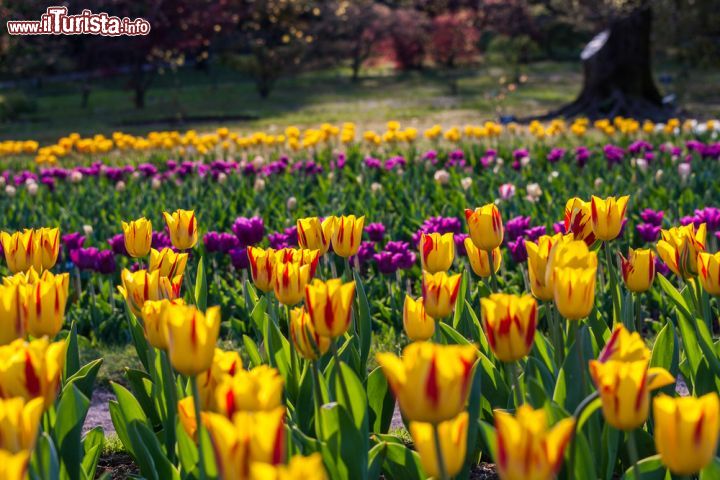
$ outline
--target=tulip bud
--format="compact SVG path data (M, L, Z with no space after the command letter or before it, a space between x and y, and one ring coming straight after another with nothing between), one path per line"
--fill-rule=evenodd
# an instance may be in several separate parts
M692 170L691 163L681 162L678 166L678 175L679 175L682 182L686 182L689 177L691 173Z
M21 303L24 321L29 333L35 337L41 337L46 335L51 338L55 337L61 329L64 321L65 308L69 290L69 273L54 275L47 271L38 280L21 288Z
M436 273L442 271L447 271L452 265L454 257L454 237L453 233L447 233L443 234L437 233L429 233L431 234L422 233L418 247L421 254L422 269L430 273Z
M139 319L142 315L142 309L145 301L167 299L173 300L178 297L180 288L182 284L182 274L171 279L160 275L159 271L149 272L145 270L139 270L135 272L131 272L125 268L121 273L122 285L117 287L119 291L125 300L131 312Z
M673 398L666 395L660 395L653 400L654 436L655 446L663 464L675 475L689 476L698 472L711 463L717 449L720 426L720 400L716 391L698 398L690 397Z
M343 335L349 327L351 318L351 310L355 294L355 282L342 283L341 279L331 279L326 282L316 279L305 287L305 301L308 313L318 335L334 338Z
M298 262L288 263L275 262L273 276L273 290L278 301L284 305L289 306L293 306L301 301L305 292L305 287L309 281L311 276L311 269L310 265L303 265Z
M588 268L584 269L576 268L555 268L553 276L554 288L554 300L556 307L562 316L569 320L579 320L588 316L592 310L594 303L596 276L596 268Z
M281 406L284 383L283 377L278 370L265 365L261 365L249 371L241 369L233 377L225 376L215 390L215 406L219 412L231 419L236 412L245 411L252 412L271 411Z
M325 353L330 348L330 338L322 336L317 333L310 317L303 306L290 310L290 320L289 331L290 337L297 352L306 360L315 360Z
M404 329L408 337L413 341L424 341L428 340L434 335L435 329L435 322L433 318L428 315L425 310L423 297L416 300L412 299L409 295L406 295L404 303L403 314L403 323Z
M364 226L365 216L357 217L354 215L344 216L336 217L335 224L332 236L332 244L334 252L341 257L348 258L356 254L360 246Z
M473 179L469 177L464 177L461 181L461 185L462 189L466 191L470 189L471 188L473 183Z
M15 397L6 399L0 399L0 441L0 448L12 453L16 453L34 448L40 422L44 409L43 399L38 397L27 401L21 397Z
M265 189L266 183L264 179L258 177L255 181L253 187L253 188L256 193L260 193L261 192Z
M492 294L489 296L481 299L483 326L491 348L496 356L503 362L512 362L520 359L528 355L534 342L537 320L537 303L531 295L520 296L503 294Z
M586 202L579 198L575 197L570 199L566 204L564 216L564 221L565 231L574 234L575 240L583 240L588 245L592 245L595 241L596 237L593 228L591 218L591 207L590 202Z
M631 247L627 259L621 255L621 270L623 279L626 286L630 291L637 293L641 293L649 290L655 277L655 255L650 249L639 249L633 250Z
M167 212L163 213L170 235L173 246L180 250L186 250L192 248L196 245L198 238L198 228L194 211L182 210L177 210L171 214Z
M596 196L592 196L591 203L591 212L592 228L596 238L600 240L607 241L615 239L620 234L625 216L629 196L624 196L617 199L614 197L609 197L604 200Z
M292 196L287 199L286 208L290 211L294 210L297 206L297 199L293 196Z
M548 301L553 299L553 292L552 275L548 274L547 268L550 253L554 244L559 241L562 236L560 233L553 236L544 235L538 238L537 242L525 241L525 245L528 257L528 265L529 281L532 294L540 300Z
M27 184L27 188L29 195L34 196L37 194L38 190L39 187L38 187L37 183L33 182Z
M144 217L127 223L123 221L122 226L124 237L124 241L126 250L131 257L136 258L144 257L150 252L152 237L152 223Z
M14 197L16 194L16 189L15 187L11 185L7 185L5 188L5 192L7 196L12 197Z
M330 216L321 221L318 217L310 217L297 220L296 225L298 236L298 242L300 246L305 249L311 249L318 250L321 255L325 254L329 248L336 220L335 216Z
M464 239L464 244L471 267L474 273L480 277L484 278L491 277L493 272L497 273L501 267L502 261L502 254L500 248L498 247L489 252L476 248L470 237ZM492 271L491 268L491 258L492 260Z
M168 336L168 347L171 363L176 371L188 376L196 375L207 370L211 367L220 326L220 307L209 307L205 313L201 312L194 307L180 304L172 304L165 307L163 314L167 326Z
M657 251L660 257L672 272L685 279L689 279L698 274L698 261L699 253L705 251L706 231L706 224L703 223L696 229L693 222L685 226L674 227L668 230L661 230L662 239L657 244Z
M469 420L469 412L462 412L455 418L441 423L437 426L440 443L440 448L444 463L445 473L452 477L459 473L464 466L467 447L467 439ZM420 460L425 473L429 476L437 479L441 478L441 472L438 462L433 429L433 425L429 423L411 422L409 428L414 445L420 456Z
M62 341L51 343L46 336L29 342L19 339L8 345L0 347L0 356L3 360L0 364L0 392L4 398L19 397L29 400L40 397L44 400L44 405L47 410L55 401L64 367L66 352L66 342Z
M700 283L707 292L712 295L720 295L720 252L713 254L704 252L700 252L697 257L698 269L698 276Z
M0 345L6 345L17 339L25 337L27 327L22 315L20 308L23 303L21 297L23 290L18 284L7 284L0 286Z
M450 177L449 173L446 170L442 169L437 171L436 171L434 175L434 179L438 184L442 185L446 185L449 183Z
M184 300L179 298L174 300L163 299L146 301L142 307L141 312L145 337L150 345L161 350L168 350L168 335L166 319L164 315L164 311L166 307L172 304L184 305Z
M207 410L218 411L219 407L216 403L216 397L217 387L227 379L243 373L244 373L242 360L238 352L234 351L224 351L219 348L215 348L211 367L207 370L198 375L198 379L199 394L201 402L201 410Z
M266 463L254 462L250 467L250 478L254 479L311 480L328 480L321 454L316 452L308 456L295 455L290 460L287 466L283 465L278 465L274 466Z
M161 277L175 278L176 276L183 275L187 263L188 257L188 253L175 253L171 248L167 247L160 251L153 249L150 250L149 272L158 271Z
M434 274L424 271L422 288L425 308L428 314L433 318L438 320L448 316L452 313L459 290L461 278L460 274L450 276L445 272L439 272Z
M254 283L257 288L266 293L273 290L275 268L276 258L274 249L265 249L249 246L247 250L248 259L250 264L251 275Z
M502 243L504 235L504 229L501 215L496 205L492 204L487 204L474 210L466 209L465 213L469 231L470 237L477 248L481 250L489 251L499 247Z

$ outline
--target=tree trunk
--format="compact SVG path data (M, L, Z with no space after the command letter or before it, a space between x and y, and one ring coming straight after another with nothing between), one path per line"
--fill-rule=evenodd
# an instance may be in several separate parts
M650 36L652 16L650 7L636 10L627 16L613 21L608 29L597 35L585 48L582 53L584 79L582 91L574 102L540 117L546 119L560 116L568 118L583 116L593 119L620 116L657 121L665 120L674 114L673 109L663 104L662 97L653 79L651 67L651 47Z

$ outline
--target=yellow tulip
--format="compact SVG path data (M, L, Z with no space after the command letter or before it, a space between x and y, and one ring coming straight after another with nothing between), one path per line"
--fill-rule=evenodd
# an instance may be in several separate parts
M35 230L27 229L22 232L16 232L11 235L5 232L0 233L0 237L8 267L13 273L26 272L32 267L38 272L52 268L57 260L60 242L60 233L58 228L42 228Z
M497 358L504 362L512 362L520 359L528 355L533 345L537 323L537 301L530 295L521 296L505 294L492 294L489 296L481 299L481 305L483 325L489 344Z
M470 238L465 238L464 244L471 267L475 274L483 278L491 277L492 273L490 267L490 257L492 257L493 270L496 274L501 267L502 261L502 254L500 248L498 247L490 251L481 250L476 247Z
M320 255L324 255L329 249L336 220L334 216L330 216L321 221L318 217L313 217L298 219L296 224L298 235L298 242L301 248L305 249L318 250Z
M456 417L465 407L472 379L472 372L477 359L477 349L471 345L442 345L425 342L415 342L406 347L401 358L389 353L377 353L376 358L384 373L405 417L409 420L436 424Z
M267 463L255 462L250 466L250 480L328 480L321 454L316 452L308 456L295 455L290 460L287 466L283 465L273 466Z
M579 198L575 197L569 200L566 204L564 216L564 225L566 233L572 233L576 240L584 241L588 246L593 244L596 239L591 218L591 204Z
M655 398L653 402L654 434L655 445L663 464L674 474L688 476L698 472L711 463L717 449L720 429L720 400L716 391L697 398L690 397L674 398L662 394Z
M596 196L592 196L591 201L591 210L592 228L596 238L600 240L607 241L614 240L620 234L625 216L629 196L623 196L619 198L612 197L608 197L604 200Z
M697 260L700 252L705 251L706 231L706 223L701 224L696 230L693 223L680 227L674 227L668 230L661 230L662 239L657 243L657 250L659 255L672 272L685 279L689 279L698 274L698 269Z
M437 425L440 442L440 448L442 455L446 474L452 477L461 471L465 462L469 417L468 412L462 412L453 419L445 421ZM429 423L411 422L409 428L415 449L418 451L423 469L426 474L434 478L442 478L438 462L434 438L433 425Z
M149 272L159 271L161 277L175 278L176 276L183 275L184 273L188 258L188 253L175 253L171 248L167 247L160 251L153 249L150 250Z
M627 259L621 255L621 270L623 279L626 286L630 291L638 293L644 292L650 289L655 277L655 255L650 249L639 249L633 250L631 247Z
M198 227L194 211L190 210L183 210L179 209L171 214L167 212L163 213L170 235L173 246L180 250L187 250L192 248L196 245L198 238Z
M344 216L336 217L333 233L331 238L333 250L336 254L342 257L347 258L357 253L361 242L365 217L363 216L355 218L355 215Z
M413 341L424 341L429 339L434 335L435 329L435 320L427 314L424 305L424 301L422 297L417 300L415 300L407 294L404 301L403 316L403 323L404 329L408 337Z
M131 257L138 258L147 256L151 248L152 234L152 223L144 217L127 223L123 221L121 225L123 230L125 247L128 253Z
M442 271L445 272L451 267L454 257L454 237L453 233L439 234L441 233L429 233L431 234L422 233L419 244L419 248L421 256L421 262L423 270L433 273Z
M278 370L265 365L260 365L249 371L240 370L232 377L226 376L215 390L215 404L219 412L230 418L238 411L248 411L253 412L273 410L282 404L282 396L284 385L284 381Z
M314 277L319 260L320 254L319 250L286 248L275 251L276 263L294 263L302 266L307 264L310 268L310 278Z
M148 272L147 270L139 270L135 272L131 272L124 268L121 275L123 285L117 287L119 292L121 293L132 313L139 318L142 316L142 307L146 301L166 299L172 300L178 297L183 277L179 275L171 279L170 278L161 276L159 271Z
M40 419L44 410L44 403L43 399L38 397L28 401L20 397L5 399L0 399L0 448L8 451L12 453L16 453L34 448L36 438L39 428Z
M229 479L246 479L252 463L257 462L275 465L283 463L285 458L285 425L284 421L285 407L279 407L267 412L248 413L242 412L235 414L231 420L220 414L210 413L203 417L203 423L207 428L210 435L220 478Z
M342 283L341 279L331 279L326 282L315 279L305 287L305 301L308 314L318 335L334 338L343 335L349 327L351 319L351 311L355 293L355 282Z
M707 292L712 295L720 295L720 252L713 254L704 252L700 252L697 259L698 269L698 276L700 283Z
M300 302L304 295L306 286L310 279L310 265L301 265L298 263L275 263L273 277L273 287L275 295L278 301L284 305L288 306L292 306Z
M565 267L566 268L555 268L554 275L554 302L558 310L562 316L569 320L579 320L588 316L592 310L594 303L596 280L596 268L585 268L585 269Z
M616 324L610 337L598 357L598 361L602 363L609 361L620 361L624 362L643 361L649 361L651 357L651 353L640 334L636 332L631 332L621 324Z
M546 270L546 284L554 285L554 271L558 268L591 269L597 270L598 261L596 252L590 250L584 242L572 239L571 235L566 235L559 238L553 244L547 261Z
M31 285L37 283L41 277L35 269L32 266L28 271L24 272L19 272L13 275L9 276L3 277L3 285ZM47 274L44 271L43 274Z
M529 280L532 294L538 299L544 301L548 301L553 299L553 288L552 277L548 273L547 269L550 253L554 244L558 242L562 236L560 233L553 236L544 235L538 238L536 243L526 240L525 245L528 257L528 266Z
M196 441L197 423L195 413L194 400L192 396L188 396L178 401L177 407L178 413L178 418L182 427L189 437ZM208 413L204 411L201 411L201 416L204 422Z
M30 457L30 450L25 450L17 453L13 453L0 449L0 478L7 480L26 480L28 476L28 469Z
M25 337L27 327L20 309L22 302L21 296L23 291L22 287L16 284L8 284L0 286L0 345L6 345L17 339Z
M197 381L201 403L201 410L210 410L217 411L215 393L218 386L227 378L231 378L244 372L243 367L242 360L238 352L234 351L224 351L219 348L215 348L214 354L211 367L207 370L198 375Z
M211 368L220 327L220 307L210 307L204 314L192 306L173 304L166 307L163 312L168 332L168 348L171 363L176 370L185 375L194 376Z
M502 410L495 410L494 417L497 434L497 443L495 452L498 474L501 480L552 480L561 468L565 449L572 438L576 420L572 417L561 420L551 428L548 427L547 415L544 409L535 410L525 403L518 408L515 416Z
M66 343L62 341L52 343L45 337L29 342L19 339L8 345L0 347L0 390L5 398L18 396L28 400L39 397L44 399L45 409L54 403L59 386L65 361Z
M34 283L19 287L21 291L21 302L24 321L28 331L33 337L40 337L46 335L52 338L60 331L64 322L65 308L69 291L69 273L54 275L50 271L45 271L42 276Z
M168 350L168 335L166 319L164 315L164 311L166 307L172 304L184 305L184 300L180 298L172 300L165 299L159 300L152 300L144 302L141 312L143 323L144 335L150 345L161 350Z
M465 214L471 240L478 249L488 251L493 250L501 245L504 237L504 228L501 215L496 205L492 203L477 208L474 210L466 209Z
M427 272L423 272L423 283L422 287L425 309L430 316L435 319L441 319L448 316L452 313L459 290L461 278L460 274L450 276L444 272L440 272L433 274Z
M274 249L264 249L248 246L247 252L250 265L251 275L254 283L257 288L266 293L273 290L274 277L276 258Z
M306 360L315 360L325 353L329 349L331 341L329 337L322 336L318 334L309 315L304 307L298 307L290 310L290 319L289 332L291 340L297 352Z

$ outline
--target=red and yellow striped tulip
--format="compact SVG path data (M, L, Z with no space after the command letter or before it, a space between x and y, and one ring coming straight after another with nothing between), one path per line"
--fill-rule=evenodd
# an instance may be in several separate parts
M588 316L592 310L594 304L596 280L596 268L556 268L554 272L554 302L556 307L562 316L569 320L579 320Z
M310 265L302 265L298 263L278 263L276 262L274 266L273 281L273 290L278 301L284 305L288 306L292 306L298 303L302 300L305 293L305 288L311 277L310 273L311 269Z
M25 337L27 328L24 318L20 308L23 302L21 298L23 289L19 284L7 284L0 286L0 345L6 345L17 339Z
M184 301L181 297L173 300L166 299L146 301L143 305L141 312L143 323L144 335L150 345L161 350L168 350L168 335L166 319L164 315L164 311L169 305L174 304L184 305Z
M211 307L204 313L193 306L178 304L170 304L163 311L168 332L168 348L171 364L179 372L188 376L197 375L209 369L212 365L221 320L220 315L220 307Z
M320 252L317 250L286 248L275 251L276 261L278 263L295 263L299 265L308 265L310 268L310 278L314 277L320 257Z
M298 242L301 248L305 249L318 250L320 255L324 255L328 250L330 246L336 220L334 216L330 216L321 221L318 217L313 217L298 219L296 224L298 235Z
M244 371L241 357L237 351L224 351L219 348L215 348L212 364L210 368L204 372L199 374L197 378L199 393L201 401L201 410L207 410L218 411L215 394L217 388L226 378L230 378Z
M454 238L453 233L439 234L441 233L429 233L431 234L422 233L419 245L422 266L423 270L434 273L447 271L452 265L454 257Z
M44 400L39 397L27 401L21 397L15 397L6 399L0 399L0 449L15 453L33 449L39 429L40 420L44 410Z
M246 248L250 265L251 275L255 286L260 290L266 293L273 290L273 284L276 258L274 249L263 249L250 246Z
M51 343L46 336L29 342L19 339L8 345L0 347L0 387L1 396L6 398L18 396L28 400L39 397L44 399L45 408L49 407L54 403L60 384L61 377L65 362L66 348L65 341Z
M244 411L253 412L270 411L282 405L282 396L284 385L284 381L278 370L265 365L260 365L249 371L240 369L234 376L225 376L223 380L215 390L215 404L217 411L230 418L237 412Z
M187 250L192 248L196 245L198 238L198 226L194 211L179 209L172 213L165 212L163 213L170 235L171 241L174 247L180 250Z
M603 241L615 240L621 232L629 198L629 196L623 196L616 199L615 197L609 197L602 199L596 196L592 196L591 201L591 210L592 228L596 238Z
M694 224L691 223L685 226L677 227L661 231L661 239L657 244L657 250L659 255L672 272L685 279L689 279L698 274L698 267L697 260L700 252L705 252L706 231L706 223L701 224L696 230Z
M630 247L627 259L621 253L621 269L623 280L626 286L631 292L640 293L644 292L650 289L655 277L655 255L650 249L638 249L634 250Z
M266 463L256 462L250 466L250 478L254 480L329 480L323 462L321 454L316 452L306 456L296 455L291 458L287 466L283 465L278 465L274 466Z
M422 297L416 300L406 294L403 310L403 326L408 338L413 341L424 341L429 339L434 335L435 329L435 320L427 314L424 305L424 301Z
M32 267L38 272L51 268L55 265L59 253L60 239L60 233L58 228L41 228L35 230L27 229L22 232L16 232L11 235L5 232L0 233L0 237L8 267L13 273L26 272Z
M123 221L121 225L123 230L125 247L129 255L134 258L139 258L147 256L151 249L152 235L152 222L143 216L142 218L128 222Z
M344 216L336 217L333 233L331 238L333 250L339 256L346 258L356 254L359 248L362 239L365 217L363 216L355 218L355 215Z
M530 294L521 296L505 294L492 294L489 296L481 299L481 305L483 324L489 344L497 358L504 362L512 362L527 356L531 349L534 341L537 324L537 302Z
M331 341L329 337L322 336L318 334L309 315L304 307L298 307L290 310L290 319L289 332L291 340L297 352L306 360L315 360L328 351Z
M21 291L21 297L22 315L28 332L35 337L40 337L46 335L52 338L61 330L64 322L65 308L69 291L69 273L54 275L46 270L41 277L34 283L19 287Z
M548 274L548 264L550 253L554 244L561 240L562 234L557 234L553 236L544 235L538 238L537 242L526 240L525 245L528 257L528 266L529 280L532 294L538 299L544 301L548 301L553 299L553 289L552 276Z
M452 313L459 290L461 279L460 274L450 276L445 272L440 272L433 274L427 272L423 272L423 283L422 288L425 310L433 319L441 319L448 316Z
M464 244L471 267L474 273L480 277L484 278L491 277L492 274L490 258L492 257L492 264L494 273L498 272L502 263L502 253L499 247L489 251L482 250L477 248L469 237L464 240Z
M305 287L305 302L308 314L318 335L333 338L343 335L349 327L351 319L352 306L355 294L355 282L342 283L341 279L331 279L325 282L315 279Z
M698 278L700 283L707 292L712 295L720 295L720 252L713 254L704 252L700 252L697 259L698 267Z
M142 316L142 309L146 301L150 301L166 299L172 300L178 297L182 283L182 274L170 279L171 278L161 276L159 271L148 272L147 270L139 270L135 272L131 272L124 268L121 275L123 285L117 287L119 292L121 293L132 313L139 318Z
M481 250L489 251L493 250L501 245L504 237L504 228L501 214L495 204L491 203L477 208L474 210L466 209L465 214L470 237L475 246Z
M188 253L176 253L171 248L167 247L159 251L154 249L150 250L149 272L159 271L161 276L170 278L174 278L179 275L183 275L184 273L188 258Z
M17 453L13 453L0 449L0 478L7 480L26 480L28 477L28 470L31 451L29 450L24 450Z
M593 244L596 239L591 218L591 204L577 197L568 200L565 207L564 222L565 232L573 234L576 240L584 241L588 246Z
M467 438L469 422L469 412L462 412L454 418L443 422L437 425L440 443L440 448L443 459L446 474L452 477L460 472L464 466L467 447ZM431 423L411 422L409 428L414 445L420 456L420 460L424 471L428 476L435 478L441 478L441 472L438 462L434 438L433 426Z

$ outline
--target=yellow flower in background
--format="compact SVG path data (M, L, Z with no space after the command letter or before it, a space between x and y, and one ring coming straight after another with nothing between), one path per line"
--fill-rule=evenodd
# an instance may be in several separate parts
M559 241L562 236L560 233L553 236L543 235L538 238L536 243L526 239L525 243L528 259L528 268L529 280L532 294L538 299L544 301L548 301L553 299L553 289L552 276L548 274L548 264L550 253L555 243Z
M0 391L3 398L16 397L21 397L28 400L42 396L46 409L54 403L60 384L61 377L65 362L66 348L65 341L51 343L46 336L29 342L19 339L8 345L0 347Z
M355 295L355 282L342 283L342 279L331 279L325 282L315 279L305 287L305 302L308 314L318 335L334 338L343 335L350 326L352 307Z
M421 255L422 269L431 273L436 273L441 271L445 272L451 267L454 257L454 237L453 233L439 234L441 233L429 233L431 234L422 233L418 247Z
M583 241L588 245L592 245L596 239L591 218L591 204L577 197L568 200L565 207L564 218L564 225L566 233L572 233L575 239Z
M52 338L60 331L64 323L65 309L69 292L69 273L54 275L46 270L41 277L34 283L19 287L21 292L20 294L22 310L27 331L34 337L41 337L46 335Z
M453 419L442 422L437 426L440 440L440 449L443 457L446 474L452 477L462 470L466 456L469 416L468 412L463 412ZM442 478L438 462L434 438L433 427L432 423L410 422L409 429L415 448L419 453L422 466L425 473L434 478Z
M27 327L20 309L22 302L22 287L16 284L5 284L0 287L0 345L6 345L17 339L25 337Z
M480 300L481 304L483 327L487 336L489 344L497 358L504 362L512 362L527 356L532 348L534 341L537 324L537 302L530 294L521 296L505 294L493 294Z
M661 230L661 239L657 244L657 250L659 255L672 272L685 279L689 279L698 274L698 269L697 260L700 252L705 252L706 231L706 223L701 224L696 231L695 225L691 223L685 226L675 227L668 230Z
M698 276L700 283L707 292L712 295L720 295L720 252L713 254L704 252L700 252L697 259L698 269Z
M490 251L481 250L476 247L470 238L465 238L464 244L471 267L474 273L480 277L485 278L492 276L490 259L492 256L492 263L494 272L497 273L501 267L502 261L502 254L500 248L498 247Z
M34 230L28 228L22 232L16 232L11 235L5 232L0 233L0 239L8 266L13 273L26 272L32 267L38 272L52 268L57 260L60 242L60 233L58 228L42 228Z
M554 272L554 303L560 314L565 318L569 320L579 320L588 316L592 310L594 304L596 280L596 268L556 268Z
M302 300L305 293L305 287L310 280L310 275L311 269L310 265L301 265L298 263L278 263L276 262L274 266L273 281L273 290L278 301L284 305L288 306L292 306L298 303Z
M435 320L427 314L424 305L424 301L422 297L416 300L406 294L403 309L403 326L408 338L413 341L424 341L429 339L434 335L435 329Z
M218 385L223 382L226 378L230 378L244 371L241 357L237 351L224 351L219 348L215 348L214 354L211 367L207 370L199 374L197 378L199 393L201 401L201 410L209 410L216 411L215 394Z
M557 241L553 243L546 265L546 284L554 285L554 271L559 268L588 269L597 269L598 261L596 252L590 250L584 242L578 240L574 240L568 235L561 237Z
M289 330L290 338L297 352L306 360L315 360L325 353L329 349L331 341L329 337L322 336L318 334L309 315L304 307L298 307L290 310L290 319Z
M464 410L469 392L473 369L479 354L473 345L442 345L425 342L416 342L406 346L400 358L390 353L378 353L376 357L400 406L404 416L409 420L436 424L454 418Z
M494 410L494 418L497 435L497 443L495 452L498 474L501 480L549 480L555 478L562 464L565 449L571 441L575 425L575 419L571 417L559 421L549 429L547 414L543 408L535 410L525 403L519 407L515 415L499 410Z
M423 283L422 288L425 310L434 319L438 320L448 316L452 313L459 290L461 279L460 274L450 276L445 272L440 272L433 274L427 272L423 272Z
M474 210L466 209L465 214L470 236L475 246L481 250L490 251L500 246L504 237L504 228L501 215L496 205L492 203L477 208Z
M241 370L231 377L227 375L215 390L215 405L218 411L230 419L236 412L243 411L258 412L272 410L282 405L282 396L284 385L283 377L277 369L264 365L260 365L248 371Z
M178 418L182 427L189 437L196 441L197 423L195 412L194 400L192 396L188 396L178 401L177 406ZM205 419L208 414L207 412L201 410L201 418Z
M163 312L168 331L168 348L171 363L176 370L184 375L193 376L208 370L212 365L217 339L220 327L220 307L209 307L205 313L199 311L197 307L179 304L174 304L166 306Z
M698 472L711 463L717 449L720 429L720 400L716 391L698 398L690 397L674 398L662 394L657 396L653 402L654 436L655 447L660 456L662 463L674 474L688 476Z
M7 451L14 453L33 449L38 431L41 417L44 410L44 400L39 397L27 401L21 397L15 397L7 399L0 399L0 448Z
M179 209L171 214L167 212L163 213L170 235L173 246L180 250L187 250L192 248L196 245L198 238L198 227L194 211L190 210L183 210Z
M11 453L5 450L0 449L0 478L7 480L25 480L28 476L28 469L31 452L30 450L26 450L16 453Z
M123 221L121 225L124 235L125 248L130 256L134 258L146 257L150 251L152 238L152 223L144 217L139 219L135 220L128 223Z
M655 255L650 249L638 249L634 250L630 248L627 260L621 253L621 271L623 280L628 290L638 293L644 292L650 289L655 277Z
M181 297L173 300L166 299L146 301L143 306L141 312L143 323L144 335L150 345L161 350L168 350L168 333L166 319L164 315L165 308L170 305L184 305L185 303Z
M149 272L159 271L161 276L170 278L174 278L179 275L183 275L184 273L188 258L188 253L175 253L171 248L167 247L159 251L155 249L150 250Z
M629 196L623 196L616 199L615 197L608 197L604 200L596 196L592 196L591 201L591 210L592 228L596 238L603 241L607 241L614 240L620 234L625 216Z
M255 285L258 289L266 293L273 290L273 284L276 258L274 249L264 249L248 246L247 251L252 278Z
M359 248L362 239L365 217L363 216L355 218L355 215L344 216L336 217L332 237L331 236L333 251L340 256L346 258L356 254Z
M267 463L255 462L250 466L250 480L328 480L321 454L316 452L308 456L296 455L291 458L287 466L283 465L273 466Z
M161 276L159 271L148 272L147 270L139 270L135 272L131 272L127 269L123 269L121 274L122 286L117 286L118 290L126 301L128 307L135 316L139 318L142 316L142 309L146 301L151 301L167 299L173 300L179 296L179 291L182 284L182 274L170 279L171 278Z
M318 217L313 217L298 219L296 224L298 235L298 242L301 248L305 249L318 250L321 255L325 254L329 249L336 220L334 216L330 216L321 221Z

